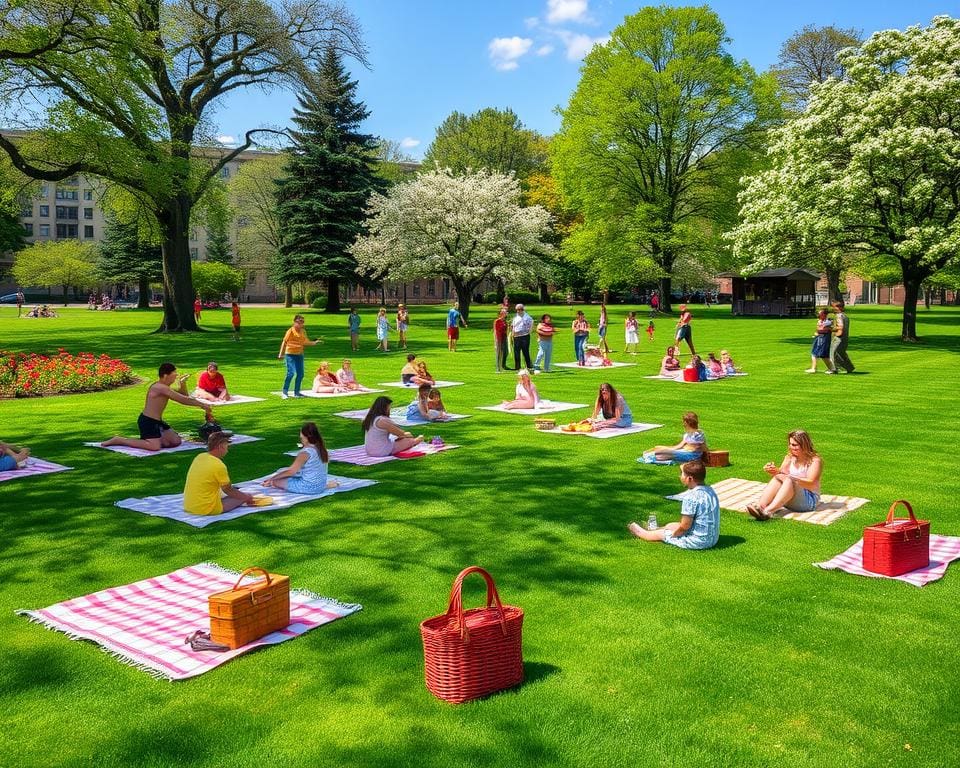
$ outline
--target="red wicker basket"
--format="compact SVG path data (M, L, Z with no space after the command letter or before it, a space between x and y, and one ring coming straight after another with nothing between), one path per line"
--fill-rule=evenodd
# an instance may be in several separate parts
M863 569L889 576L896 576L927 566L929 562L929 545L930 523L925 520L917 520L910 504L904 500L897 500L890 506L886 521L865 528L863 540ZM909 518L894 518L894 512L898 504L904 504L909 514Z
M424 648L426 686L437 698L454 703L462 703L517 685L523 681L523 668L521 642L523 612L521 608L502 604L491 575L481 567L473 566L462 570L453 583L448 610L445 614L425 620L420 625ZM486 607L463 610L461 593L463 580L472 573L479 573L487 583Z

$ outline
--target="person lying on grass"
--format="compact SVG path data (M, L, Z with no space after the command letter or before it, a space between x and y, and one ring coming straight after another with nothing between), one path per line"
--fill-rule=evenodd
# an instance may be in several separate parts
M372 404L362 423L362 430L364 434L364 446L367 456L384 457L408 450L424 441L424 435L415 436L401 428L389 417L392 400L384 396L380 396Z
M195 399L210 402L225 402L231 399L226 386L224 376L219 372L217 362L210 362L199 376L197 386L192 395Z
M611 427L623 428L632 426L632 413L622 394L613 388L611 384L605 382L600 385L598 395L593 413L590 419L595 429L600 429Z
M526 409L534 409L538 406L540 399L538 392L530 377L528 370L524 368L516 372L519 380L516 386L515 393L515 399L510 401L503 401L502 405L505 410Z
M210 404L187 395L185 384L188 374L178 375L176 367L171 362L164 362L158 368L158 380L148 388L144 408L138 419L139 439L115 436L101 443L101 447L122 446L152 451L179 446L182 441L179 435L161 418L170 399L182 405L198 407L210 414ZM176 380L179 389L174 390L171 386Z
M419 420L434 421L447 420L448 417L444 410L441 402L439 402L439 408L432 407L430 398L432 393L437 393L437 400L439 400L439 392L428 384L424 383L419 386L416 398L407 406L406 417L409 420Z
M9 471L22 468L30 455L30 449L25 447L8 444L0 441L0 471Z
M779 467L770 461L762 469L772 477L757 501L747 505L746 509L751 516L762 521L770 520L778 509L785 508L794 512L810 512L815 510L820 496L820 484L823 466L821 458L815 451L810 437L806 431L797 429L788 433L788 452Z
M244 504L253 504L255 500L253 495L242 492L231 484L226 466L223 460L229 448L230 436L223 432L216 432L209 437L206 452L195 457L188 471L185 484L183 506L187 513L197 515L215 515L232 510Z
M717 544L719 537L720 509L718 497L712 488L705 484L706 468L701 460L692 460L682 464L680 468L680 481L690 491L683 497L680 521L652 530L647 530L636 522L631 522L627 529L635 536L646 541L661 541L684 549L699 550L711 548Z
M706 439L704 434L699 428L699 422L697 414L693 412L687 412L682 417L684 428L684 432L679 442L673 446L656 446L643 454L639 461L643 463L677 463L702 459L707 451Z
M324 493L327 489L337 487L336 481L327 481L329 455L321 434L315 422L305 422L301 428L299 438L302 448L289 467L279 470L261 483L267 487L274 487L294 493L316 495Z

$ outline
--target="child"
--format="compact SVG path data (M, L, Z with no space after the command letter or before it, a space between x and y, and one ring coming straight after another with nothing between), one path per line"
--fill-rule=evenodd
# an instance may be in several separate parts
M828 316L827 310L823 309L818 314L818 320L811 350L811 367L805 370L806 373L817 373L817 360L823 360L827 374L835 374L836 370L830 359L830 349L832 337L832 322Z
M339 380L340 386L349 391L355 391L363 388L356 380L355 374L352 368L352 363L350 359L343 359L341 368L335 374L337 379Z
M22 468L26 465L27 460L30 455L30 448L20 447L0 442L0 471L9 471Z
M329 361L322 361L318 369L315 377L313 381L312 391L315 393L338 394L346 390L341 384L336 375L329 370Z
M238 303L234 301L231 305L233 334L233 340L240 341L240 337L241 315Z
M647 332L649 342L653 343L655 334L655 326L653 320L650 320L646 329L646 334Z
M406 419L413 421L432 421L445 420L447 416L443 409L439 394L430 384L423 383L418 388L417 397L407 406ZM439 403L439 408L433 407L430 402ZM431 402L431 396L434 392L437 396Z
M381 307L378 313L376 331L378 343L378 348L385 352L389 351L389 329L390 331L389 321L386 315L386 307Z
M663 377L676 378L680 370L680 362L676 352L676 347L671 345L666 350L666 354L662 361L661 369L659 375Z
M734 375L739 372L734 363L727 350L721 350L720 362L726 376Z
M638 324L635 311L631 311L625 321L625 348L624 352L635 355L637 354L636 348L639 342L638 329Z
M646 452L637 460L641 463L658 464L671 464L701 459L707 450L705 434L699 429L699 420L697 414L693 412L688 412L683 415L682 419L685 431L678 443L673 446L657 446Z
M439 420L446 420L448 417L442 400L441 393L435 388L431 388L429 393L427 402L428 414Z
M361 322L361 318L354 307L351 307L348 317L348 325L350 336L352 351L359 351L359 331Z
M634 521L629 524L628 529L633 535L646 541L661 541L683 549L696 550L711 548L717 544L719 537L720 509L718 497L712 488L705 484L706 468L701 460L691 460L681 465L680 481L688 490L683 497L680 523L670 523L663 527L648 531Z
M714 353L708 353L708 360L706 365L707 369L707 378L712 380L724 377L726 373L720 361L715 357Z
M329 456L322 437L315 422L306 422L300 432L300 442L303 447L289 467L278 471L261 483L266 487L274 487L291 493L317 495L324 493L328 488L335 488L338 484L327 479Z
M699 355L694 354L687 366L687 368L694 368L697 372L697 380L701 382L709 380L708 379L707 369Z
M586 348L584 365L591 367L599 367L612 365L612 361L605 355L600 346L591 346Z

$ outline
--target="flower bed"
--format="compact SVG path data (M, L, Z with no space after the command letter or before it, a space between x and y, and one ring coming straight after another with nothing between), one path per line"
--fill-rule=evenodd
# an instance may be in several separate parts
M99 356L86 352L74 355L60 348L57 354L48 356L34 353L17 353L0 351L0 397L21 397L99 391L131 383L136 380L129 366L124 363L105 354Z

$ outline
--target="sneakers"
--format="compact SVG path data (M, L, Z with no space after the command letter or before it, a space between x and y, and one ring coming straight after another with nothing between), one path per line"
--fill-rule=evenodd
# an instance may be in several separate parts
M284 392L283 391L280 395L281 399L285 400L288 399L289 399L289 397L288 393Z
M814 374L816 373L816 369L814 368L812 369L805 369L804 372L808 374Z
M830 370L827 370L825 373L828 375L833 375L837 373L838 372L834 369Z
M293 396L295 398L304 398L307 396L299 392L295 392Z

